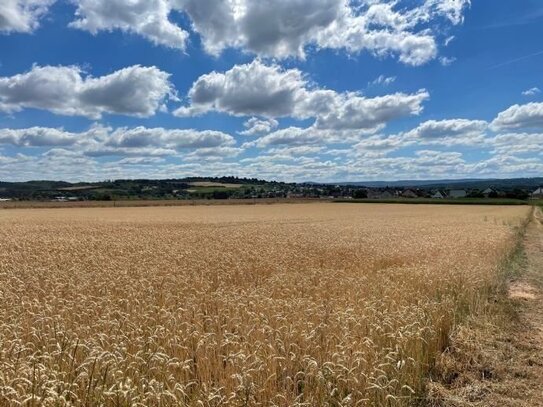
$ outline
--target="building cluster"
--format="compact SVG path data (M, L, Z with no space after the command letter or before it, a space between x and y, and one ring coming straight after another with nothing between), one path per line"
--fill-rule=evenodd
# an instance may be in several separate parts
M316 198L373 199L377 200L400 199L414 199L418 198L433 199L452 199L473 198L488 199L497 198L520 199L524 200L529 199L543 199L543 187L535 189L524 189L520 188L504 189L489 187L484 189L470 188L429 188L421 187L417 188L399 187L370 187L343 185L326 186L318 185L298 185L290 188L285 196L291 198Z

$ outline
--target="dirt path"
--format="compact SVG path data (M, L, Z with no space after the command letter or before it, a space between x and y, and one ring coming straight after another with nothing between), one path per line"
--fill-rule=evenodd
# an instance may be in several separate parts
M487 407L543 407L543 212L538 208L534 213L534 217L527 228L523 243L523 254L514 267L518 268L515 278L508 284L508 298L497 301L496 305L485 318L476 317L458 331L449 352L445 353L439 363L434 382L430 382L427 406L452 407L482 406Z
M517 380L525 390L524 398L520 395L520 401L514 398L506 399L503 405L534 406L543 406L543 212L539 209L534 212L534 218L527 229L524 241L524 248L526 259L526 268L518 280L512 282L509 287L509 296L518 308L519 325L520 329L512 344L517 348L520 358L518 367L514 362L515 368L519 368L521 373L525 373L525 378L516 378L517 369L510 369L514 376L510 378L510 385L515 387Z

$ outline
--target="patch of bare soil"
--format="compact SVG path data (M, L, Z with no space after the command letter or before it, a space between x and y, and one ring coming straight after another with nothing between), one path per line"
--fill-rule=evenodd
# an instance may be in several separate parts
M423 404L430 407L462 407L466 406L513 407L543 406L543 214L537 210L527 228L523 243L523 253L513 264L515 278L509 283L504 295L496 299L485 316L475 316L457 329L453 337L451 345L438 361L428 386L428 395Z
M537 299L538 291L537 289L525 281L515 281L510 284L508 291L508 295L510 299L528 300L528 301Z

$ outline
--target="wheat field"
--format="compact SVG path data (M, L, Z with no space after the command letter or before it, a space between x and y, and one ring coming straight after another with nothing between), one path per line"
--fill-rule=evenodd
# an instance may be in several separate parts
M424 379L458 319L483 307L490 291L498 284L499 267L515 245L516 230L528 215L527 207L428 206L316 203L293 205L279 205L135 208L41 209L0 210L0 406L409 406L423 393Z

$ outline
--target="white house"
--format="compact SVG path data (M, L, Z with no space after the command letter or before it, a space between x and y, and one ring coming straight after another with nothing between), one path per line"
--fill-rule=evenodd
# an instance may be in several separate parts
M488 188L486 189L482 192L482 193L485 198L488 198L490 195L495 193L495 190L492 188Z
M445 197L445 195L440 191L438 191L434 193L431 197L431 198L436 199L444 199Z
M540 187L533 192L532 191L531 198L534 199L543 199L543 187Z

